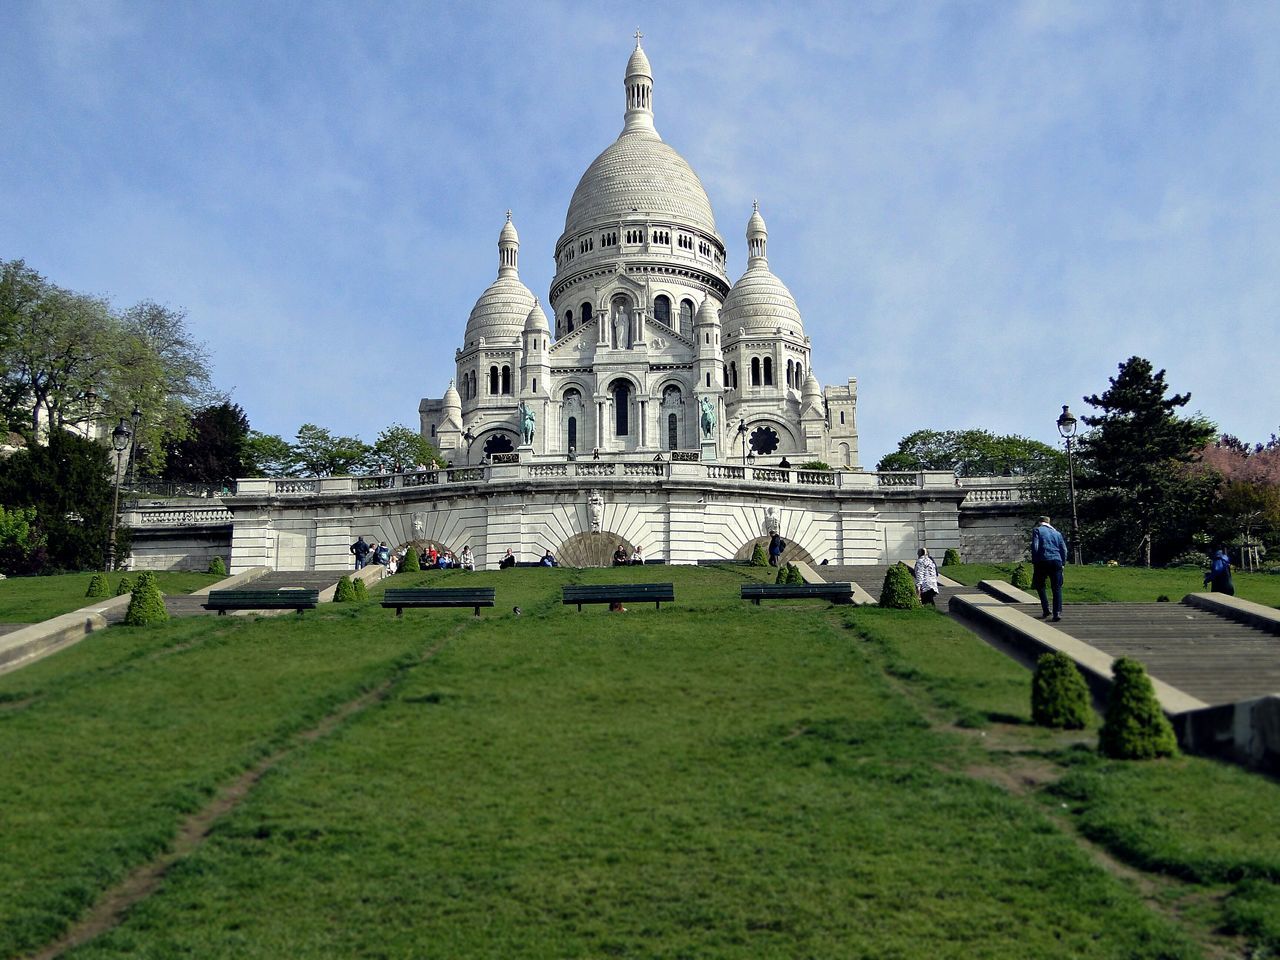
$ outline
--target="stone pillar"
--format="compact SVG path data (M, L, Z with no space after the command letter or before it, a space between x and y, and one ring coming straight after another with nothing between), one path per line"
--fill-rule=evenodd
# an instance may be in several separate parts
M647 448L648 424L648 399L637 396L638 442L638 448Z
M319 570L333 570L354 569L354 559L350 552L350 546L355 540L351 532L352 518L350 514L328 517L320 517L316 519L314 569Z
M695 492L685 491L673 491L668 501L666 511L665 550L668 563L694 563L699 559L708 557L710 552L705 543L704 525L705 521L704 504Z
M236 515L233 520L231 561L230 574L239 573L256 566L274 566L274 542L271 517L264 514L249 516Z
M882 537L878 528L878 514L874 507L846 502L840 504L838 516L838 555L835 562L843 564L873 564L881 562L883 548Z

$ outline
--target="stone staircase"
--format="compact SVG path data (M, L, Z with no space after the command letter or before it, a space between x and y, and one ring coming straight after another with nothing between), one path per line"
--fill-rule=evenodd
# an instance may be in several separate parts
M811 566L812 570L828 582L841 581L850 581L856 583L873 598L879 598L883 585L885 576L890 565L886 564L858 565L828 565ZM940 612L947 613L949 600L952 595L964 592L973 592L974 588L959 586L947 586L940 582L939 595L935 601L935 606ZM944 575L940 572L940 581Z
M1144 663L1150 675L1209 704L1229 703L1280 692L1280 639L1270 632L1180 603L1071 604L1064 608L1062 621L1048 625L1112 657L1130 657ZM1041 615L1039 603L1008 605L1034 619Z
M323 591L334 586L346 571L280 571L267 573L249 582L246 586L256 590L268 590L292 588L313 589ZM166 608L171 617L183 617L211 615L210 611L204 610L201 605L207 600L203 595L175 595L165 597ZM123 617L122 610L118 619Z

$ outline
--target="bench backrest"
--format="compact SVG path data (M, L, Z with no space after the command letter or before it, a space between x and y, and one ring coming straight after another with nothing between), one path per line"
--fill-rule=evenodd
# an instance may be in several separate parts
M646 583L638 584L568 585L563 588L563 598L565 603L597 599L616 599L624 601L639 602L645 600L674 600L674 583Z
M253 605L274 604L282 606L305 605L316 606L319 601L319 591L314 589L250 590L237 590L225 589L211 591L207 596L207 606L212 607L248 604Z
M439 600L461 600L470 602L480 600L495 600L496 588L490 587L473 587L471 588L388 588L384 593L383 603L390 604L396 601Z
M818 584L742 584L741 589L741 598L765 597L850 596L852 592L852 584L848 582L831 582Z

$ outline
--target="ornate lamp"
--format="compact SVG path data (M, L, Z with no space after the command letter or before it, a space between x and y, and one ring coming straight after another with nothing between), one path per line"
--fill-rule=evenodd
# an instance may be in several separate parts
M1061 414L1056 422L1059 433L1065 440L1068 462L1069 486L1072 518L1071 539L1073 561L1077 566L1082 563L1077 506L1077 500L1074 479L1073 452L1073 440L1078 430L1078 419L1070 411L1068 405L1063 405Z
M113 506L107 550L106 567L108 573L115 568L115 561L119 497L123 465L122 461L125 450L130 448L133 437L133 432L128 421L123 416L111 434L111 444L116 456L116 463Z

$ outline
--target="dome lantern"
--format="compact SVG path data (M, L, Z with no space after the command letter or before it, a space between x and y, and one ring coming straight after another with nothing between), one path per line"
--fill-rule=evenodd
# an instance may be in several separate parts
M518 260L519 238L512 222L512 212L508 209L506 213L506 222L503 227L498 241L499 253L499 267L498 276L518 276Z
M748 248L748 266L758 265L767 267L767 228L765 222L758 209L758 201L753 201L753 213L748 222L746 236Z
M624 84L626 92L626 108L624 116L624 133L636 130L654 131L652 103L652 93L653 79L650 64L640 44L642 35L638 28L635 35L636 46L628 62Z

